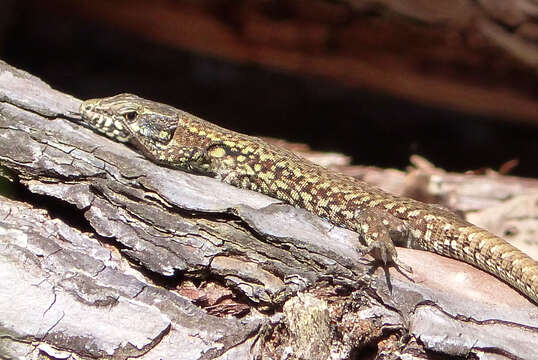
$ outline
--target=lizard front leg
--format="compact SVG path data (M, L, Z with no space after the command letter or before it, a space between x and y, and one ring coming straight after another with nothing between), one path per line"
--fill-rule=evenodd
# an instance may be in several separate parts
M195 146L174 146L158 155L159 162L171 167L181 170L193 173L209 176L213 176L213 160L205 148Z

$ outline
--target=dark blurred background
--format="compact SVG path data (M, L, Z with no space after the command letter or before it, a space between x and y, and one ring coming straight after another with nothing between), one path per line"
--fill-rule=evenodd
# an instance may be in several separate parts
M314 150L342 152L353 157L353 163L403 169L408 165L410 155L419 154L450 172L488 168L499 169L506 162L516 159L520 162L510 173L522 176L538 177L538 132L537 63L532 63L532 49L537 50L538 31L529 35L520 29L528 19L503 19L472 1L475 13L469 17L467 8L458 13L447 4L438 9L394 9L389 5L353 6L347 1L121 1L0 1L0 59L38 76L55 88L83 99L129 92L178 107L222 126L250 134L274 137L309 144ZM494 40L507 34L527 45L528 55Z

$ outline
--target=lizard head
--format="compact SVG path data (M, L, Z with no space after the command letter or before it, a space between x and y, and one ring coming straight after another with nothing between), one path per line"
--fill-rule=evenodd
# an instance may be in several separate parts
M83 102L80 108L82 119L92 128L119 142L129 142L146 150L157 149L167 145L173 137L178 121L177 110L167 105L147 100L131 94L120 94L109 98L91 99Z

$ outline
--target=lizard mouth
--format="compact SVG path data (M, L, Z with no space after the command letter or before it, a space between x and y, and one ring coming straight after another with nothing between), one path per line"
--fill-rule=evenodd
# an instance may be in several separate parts
M120 120L115 119L113 115L107 113L103 110L99 108L99 103L98 99L92 99L83 102L80 107L80 113L83 120L89 127L104 134L108 137L120 142L129 142L131 135L125 128Z

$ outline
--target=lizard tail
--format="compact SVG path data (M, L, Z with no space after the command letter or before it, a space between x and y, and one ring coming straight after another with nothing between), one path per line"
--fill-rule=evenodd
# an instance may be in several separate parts
M469 239L474 233L476 239L471 239L469 242L472 252L474 246L477 250L474 255L470 255L474 263L481 268L506 281L538 304L538 262L504 240L478 227L474 226L475 232L468 236Z
M464 261L481 269L503 280L531 299L534 303L538 304L538 262L504 240L477 226L467 223L448 237L450 241L441 245L429 242L421 244L429 248L427 250Z

